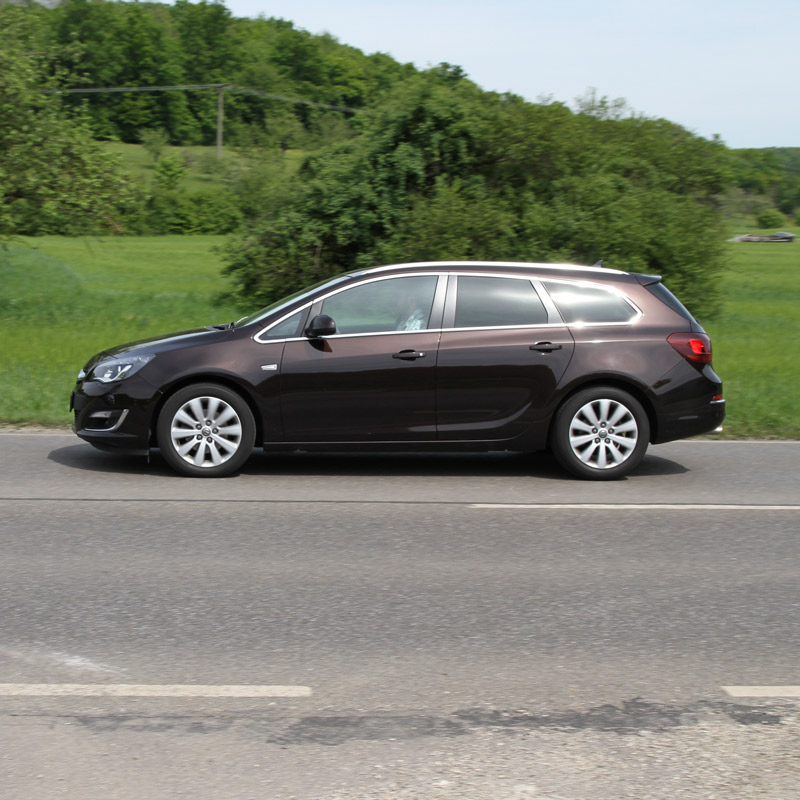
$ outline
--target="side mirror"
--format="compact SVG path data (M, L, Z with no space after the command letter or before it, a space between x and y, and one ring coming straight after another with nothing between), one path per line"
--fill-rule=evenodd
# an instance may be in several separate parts
M305 330L305 335L309 338L317 338L325 336L330 336L336 334L336 323L330 316L323 314L319 314L311 320Z

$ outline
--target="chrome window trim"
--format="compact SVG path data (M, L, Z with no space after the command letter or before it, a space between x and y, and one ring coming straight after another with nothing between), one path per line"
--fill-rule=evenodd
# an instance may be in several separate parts
M482 331L525 330L536 330L556 328L561 328L568 329L569 325L563 322L551 322L533 325L515 325L472 327L459 327L443 328L441 333L459 332Z
M570 327L564 322L545 323L538 325L517 325L451 328L431 328L408 331L385 331L361 333L336 334L319 338L329 340L382 336L424 334L441 334L453 332L518 330L536 330L554 328L566 328ZM301 341L312 341L305 337L291 337L283 339L270 339L267 343L285 343Z
M628 326L635 324L641 320L644 315L640 308L619 288L586 280L574 280L559 278L542 278L542 284L549 295L549 290L547 284L557 283L569 286L575 285L595 289L616 295L624 301L634 312L633 316L626 321L595 322L597 321L585 322L580 321L571 323L565 321L566 326L582 329L592 327Z
M408 331L385 331L361 333L337 334L321 337L319 339L330 340L384 336L423 334L443 334L453 332L520 330L535 330L560 328L569 329L568 325L563 322L545 323L538 325L516 325L456 328L431 328ZM269 343L285 343L301 341L312 341L305 337L292 337L284 339L270 339Z
M334 334L332 335L318 337L326 341L337 339L359 338L381 336L410 335L428 333L440 333L442 329L436 328L429 328L425 329L402 331L384 331L357 333ZM295 337L294 338L283 340L287 342L296 341L313 341L306 337ZM271 340L275 342L281 340Z

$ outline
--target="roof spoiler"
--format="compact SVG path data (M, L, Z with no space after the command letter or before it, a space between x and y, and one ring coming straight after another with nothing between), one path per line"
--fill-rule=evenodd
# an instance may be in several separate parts
M636 278L641 285L646 286L661 282L663 276L659 275L651 275L639 273L630 273ZM591 266L596 267L603 268L603 259L600 259Z
M650 285L661 282L663 276L659 275L652 275L637 273L633 273L635 277L641 285L645 286Z

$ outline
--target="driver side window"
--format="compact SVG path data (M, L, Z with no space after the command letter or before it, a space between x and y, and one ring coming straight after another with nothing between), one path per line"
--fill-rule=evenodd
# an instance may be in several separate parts
M423 276L399 277L365 283L342 291L326 299L323 303L321 312L335 319L338 334L350 334L423 330L428 326L438 279L437 274Z

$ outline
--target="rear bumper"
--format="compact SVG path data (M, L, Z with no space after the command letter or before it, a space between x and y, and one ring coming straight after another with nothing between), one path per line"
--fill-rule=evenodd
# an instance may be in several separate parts
M685 409L673 413L659 415L657 431L652 440L654 444L667 442L713 432L720 427L725 418L725 399L712 400L691 409Z
M710 363L699 366L683 360L660 380L661 388L655 408L656 423L651 433L651 443L657 444L714 432L722 423L726 414L722 382Z

